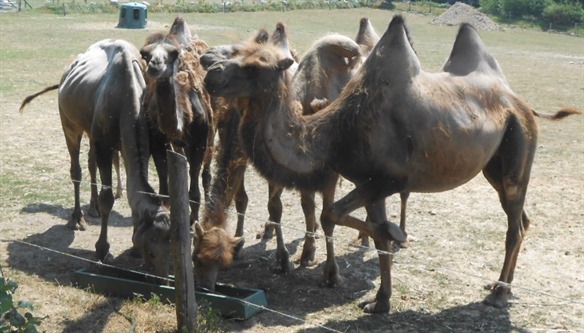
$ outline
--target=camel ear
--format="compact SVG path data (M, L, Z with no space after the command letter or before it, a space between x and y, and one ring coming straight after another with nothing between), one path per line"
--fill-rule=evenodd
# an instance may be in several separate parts
M202 239L204 235L205 232L204 232L203 228L199 222L195 222L194 224L195 230L195 234L198 239Z
M233 252L234 254L238 254L242 249L244 245L245 242L243 237L236 237L231 241L233 245Z
M288 69L294 62L294 60L289 58L285 58L285 59L278 61L277 67L278 69L283 71Z
M394 241L401 242L405 242L407 239L407 237L399 227L399 226L394 223L387 221L386 224L386 230Z

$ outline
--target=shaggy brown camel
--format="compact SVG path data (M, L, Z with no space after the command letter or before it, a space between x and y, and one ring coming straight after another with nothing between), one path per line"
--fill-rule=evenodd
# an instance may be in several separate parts
M201 193L198 180L202 170L202 181L207 201L211 178L210 173L211 149L213 139L211 99L203 86L203 80L205 72L200 63L199 54L203 52L206 47L205 43L199 40L193 40L186 22L180 17L176 17L168 33L154 33L148 36L140 52L147 63L146 76L148 83L148 92L145 103L152 120L159 128L173 148L184 153L189 163L190 184L189 191L189 197L191 210L190 217L191 225L199 219L199 210L201 202Z
M58 85L47 88L43 92L58 88L59 92L58 98L59 112L71 161L71 178L74 184L75 194L75 207L68 227L83 229L85 223L79 204L79 182L81 175L79 160L80 141L85 132L90 140L90 159L94 156L95 162L89 162L93 183L95 171L91 171L92 165L97 165L102 183L97 205L101 216L101 230L99 238L95 245L97 258L105 262L112 262L113 257L109 252L108 223L114 200L112 189L112 160L117 151L122 151L127 177L127 194L132 213L134 228L133 240L136 247L144 256L146 268L153 270L156 275L168 276L169 262L168 257L169 213L161 204L159 200L143 193L153 191L147 180L149 151L146 119L141 109L141 102L146 88L142 73L144 65L137 49L126 41L106 39L93 44L83 53L79 55L64 73ZM26 97L22 104L21 109L33 98L41 93Z
M198 284L209 289L213 290L219 269L227 267L231 265L233 258L237 256L244 243L243 234L244 216L248 200L244 185L245 172L248 158L242 150L240 143L238 130L240 118L238 112L230 110L235 107L228 99L216 98L214 105L219 141L216 158L216 171L211 190L210 201L205 210L202 223L195 226L196 233L193 257ZM262 238L267 239L272 238L274 229L276 230L277 247L276 254L276 270L282 273L289 272L292 266L289 260L289 254L285 246L282 233L279 228L274 228L274 224L280 224L282 215L282 205L280 197L284 188L280 186L269 183L268 210L270 223L266 224ZM279 23L274 33L271 37L267 31L262 29L248 42L258 44L270 43L278 46L288 57L294 57L289 44L285 26ZM241 45L237 43L212 47L201 57L202 65L209 66L217 61L227 59L237 54ZM230 205L234 198L238 214L235 237L229 236L226 232L227 217L225 211ZM308 265L308 260L301 256L301 264ZM288 69L289 74L293 75L293 69Z
M306 52L296 71L288 69L288 75L294 75L295 87L299 90L300 99L308 109L310 100L317 98L335 99L350 77L352 60L360 54L359 45L346 36L330 35L316 41L312 48ZM236 109L230 104L223 104L215 111L219 118L228 121L228 126L219 125L220 141L217 158L219 172L215 178L212 193L217 193L215 184L224 184L218 188L228 190L223 199L232 198L234 193L243 182L243 176L247 162L247 156L242 150L239 144L239 134L236 126L239 126L239 114L228 109ZM237 238L243 235L243 215L239 215L236 237L232 238L223 232L215 231L212 238L198 243L193 255L196 266L205 267L198 270L199 283L205 283L210 289L214 284L218 266L223 267L229 266L230 262L224 261L216 253L229 253L229 260L234 255L229 251L216 251L216 243L227 245L236 244L239 249L242 245ZM288 272L291 268L288 251L285 246L281 228L273 227L281 222L282 212L282 204L280 199L284 186L269 181L269 196L268 207L270 223L266 225L262 238L267 239L272 237L275 229L277 244L276 257L278 272ZM318 227L315 214L315 193L311 191L301 191L301 205L305 216L306 228L305 242L298 261L301 266L313 266L316 249L314 234ZM214 227L225 229L225 217L222 211L231 200L213 200L222 194L212 195L213 204L208 211L210 219L204 218L202 225L198 232L198 239L206 238L206 232ZM235 56L242 45L213 47L210 52L202 57L209 64ZM278 23L271 37L271 44L278 46L287 56L291 55L286 29L282 23ZM330 187L323 191L323 207L327 207L334 201L335 181L330 181ZM252 43L263 43L267 41L257 38L268 34L260 31ZM206 252L214 255L208 258ZM312 112L306 108L304 112ZM214 249L210 252L207 248ZM238 213L242 213L238 208Z
M505 258L500 277L485 302L495 306L506 306L521 243L529 226L529 219L523 209L537 138L536 113L510 89L497 62L488 51L473 27L468 24L461 25L449 59L440 73L424 72L410 42L404 19L398 15L393 18L388 28L355 77L350 81L337 100L313 116L301 116L300 106L288 89L290 83L285 71L293 62L273 47L252 45L237 58L219 62L209 68L204 84L212 94L237 99L242 113L240 128L243 141L255 166L266 178L288 186L308 190L318 190L327 186L327 175L334 171L354 183L356 188L338 201L320 218L327 240L327 260L322 281L329 286L339 285L341 278L334 254L333 233L335 225L344 225L366 233L374 239L379 257L381 283L375 298L359 304L367 313L389 312L391 292L391 241L405 241L405 236L398 226L386 219L385 198L395 193L410 192L439 192L449 190L466 183L481 171L498 193L508 221ZM364 205L371 222L365 222L348 214ZM548 118L558 119L579 112L573 109L565 109Z

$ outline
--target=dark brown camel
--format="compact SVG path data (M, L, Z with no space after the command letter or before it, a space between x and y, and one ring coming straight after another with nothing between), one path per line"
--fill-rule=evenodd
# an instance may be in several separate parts
M97 205L101 216L101 231L96 246L97 259L110 263L114 257L109 253L108 230L108 222L114 199L112 188L112 160L116 151L122 151L127 177L127 194L132 213L134 228L133 242L144 256L146 267L153 270L156 275L168 276L169 262L168 257L169 213L161 204L159 200L143 193L154 191L147 181L149 150L146 119L141 109L141 102L146 88L142 72L144 66L137 49L126 41L106 39L93 44L83 53L79 55L64 73L58 85L47 88L43 92L58 88L59 92L58 99L59 111L68 149L71 159L71 175L75 191L75 206L72 218L68 224L71 228L83 228L84 220L79 204L79 182L81 178L79 159L80 141L85 132L90 140L90 158L95 157L95 164L90 162L90 169L93 179L95 171L91 170L92 165L97 165L102 183ZM21 110L33 98L39 93L26 98L22 103Z
M235 243L239 249L243 242L237 238L243 235L243 212L238 206L238 225L235 238L232 238L223 231L216 230L206 238L206 232L216 227L224 230L226 221L223 210L229 205L234 194L241 196L244 174L247 163L247 156L242 150L239 144L239 113L229 110L237 108L224 101L216 106L215 111L218 119L220 143L217 156L217 171L212 190L212 198L197 237L200 241L194 251L193 258L196 266L205 268L197 269L199 281L211 288L214 284L218 267L230 266L230 261L233 257L232 250L217 250L218 245L228 246ZM332 34L321 39L304 55L296 73L288 69L288 75L294 75L297 89L302 92L300 99L307 107L309 101L315 98L335 99L350 77L352 59L358 56L360 52L358 45L348 37ZM288 272L291 267L281 228L273 227L281 222L282 212L282 204L280 199L284 186L269 181L269 196L268 207L270 223L266 225L262 238L267 239L272 237L275 229L277 244L276 256L278 272ZM318 227L315 214L315 193L311 191L301 191L301 205L304 212L307 232L299 262L301 266L313 265L316 248L314 234ZM202 57L207 65L220 60L236 56L243 44L235 44L224 46L214 47ZM285 26L279 22L269 41L289 56L292 56ZM331 186L323 192L323 206L328 207L334 200L335 182L331 181ZM266 43L268 34L261 30L250 43ZM225 253L227 257L217 256L216 253Z
M188 159L190 179L189 196L191 210L190 219L191 225L199 219L199 210L201 202L201 193L198 180L201 173L206 199L211 178L209 169L211 158L211 148L213 141L213 130L211 102L210 97L204 88L203 83L205 72L200 63L199 54L204 51L206 44L198 39L193 40L186 22L180 17L176 17L168 33L154 33L148 36L140 52L147 63L146 76L148 83L148 92L145 104L151 117L171 145L173 149L183 152Z
M285 71L293 62L273 47L252 45L237 58L219 62L209 69L204 83L212 94L238 99L242 115L240 128L244 142L255 166L266 178L288 186L308 190L319 190L328 185L326 175L333 171L353 182L357 187L338 201L320 219L327 238L327 259L323 281L330 286L339 285L341 278L335 258L332 238L335 225L344 225L364 232L374 239L379 255L381 283L375 298L360 304L366 313L388 312L390 308L391 286L391 241L405 241L405 236L398 226L388 221L385 209L385 198L395 193L410 192L430 193L450 190L467 182L481 171L498 193L508 221L504 262L500 277L485 302L498 307L506 305L521 243L530 222L523 209L537 137L536 113L510 89L497 62L488 51L473 27L467 24L461 25L449 59L440 73L424 73L411 45L405 23L401 16L395 16L384 34L355 77L350 81L337 100L314 115L302 116L298 104L289 90L290 83ZM364 205L371 221L365 222L348 214ZM565 109L549 117L556 119L579 112L573 109Z

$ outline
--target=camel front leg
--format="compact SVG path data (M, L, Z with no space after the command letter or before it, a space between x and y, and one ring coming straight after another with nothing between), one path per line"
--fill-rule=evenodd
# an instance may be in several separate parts
M275 230L277 246L276 253L277 266L276 269L279 273L288 273L293 269L293 265L289 259L289 253L285 246L281 225L281 218L283 209L281 199L281 195L283 191L283 187L274 185L270 183L269 186L269 199L268 203L269 219L271 223L266 225L263 237L265 240L269 231Z
M390 300L392 293L391 268L393 257L391 251L391 242L386 239L373 237L376 249L378 250L379 264L381 280L380 286L374 299L361 302L359 305L366 313L378 313L389 312L390 308ZM374 224L382 224L387 220L387 216L385 208L385 200L378 200L378 201L371 205L367 205L366 208L369 220Z
M313 266L315 263L315 254L316 250L315 239L315 233L318 227L315 214L315 192L301 191L301 204L305 219L306 230L304 243L301 255L298 261L299 264L304 267ZM326 200L324 198L325 194L323 192L323 209L327 209L324 207ZM333 189L333 198L334 196L334 187Z

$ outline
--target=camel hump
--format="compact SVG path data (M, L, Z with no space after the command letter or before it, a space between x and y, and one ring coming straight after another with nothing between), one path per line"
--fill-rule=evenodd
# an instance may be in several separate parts
M260 44L266 44L270 37L268 31L265 29L263 28L259 30L258 31L253 39L254 42Z
M369 19L363 16L360 21L359 29L356 37L355 42L360 45L368 52L370 52L380 39L373 27Z
M271 40L273 44L280 47L284 50L289 50L289 44L287 31L286 27L283 23L279 22L276 24L276 28L273 33L271 37Z
M401 15L396 15L390 23L388 28L370 54L363 66L366 67L368 72L377 73L378 76L383 76L383 80L388 83L392 82L401 85L409 81L409 79L418 75L421 70L420 62L414 50L409 36L409 32L404 19Z
M192 35L190 29L185 20L181 16L177 16L173 22L170 29L170 35L174 35L179 43L183 46L187 47L191 45Z
M443 70L450 73L463 76L475 72L479 72L489 74L494 74L504 79L503 73L498 63L488 50L474 27L468 23L462 23L460 27L449 58L444 65Z
M339 56L349 58L349 59L358 56L360 53L360 48L358 44L350 38L346 36L338 34L332 34L320 38L320 39L315 42L313 49L323 53L329 55Z

